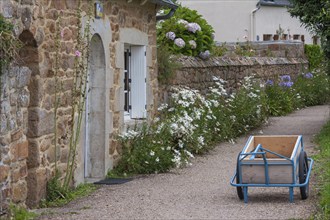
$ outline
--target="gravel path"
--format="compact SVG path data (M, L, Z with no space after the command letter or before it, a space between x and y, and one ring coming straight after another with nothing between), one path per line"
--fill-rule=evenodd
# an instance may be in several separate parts
M289 195L288 188L249 188L249 203L245 204L238 199L235 188L228 183L236 167L236 156L241 151L247 140L249 135L245 135L237 139L235 144L227 143L221 143L207 155L195 159L192 166L182 169L174 170L170 173L154 175L136 179L130 182L120 185L103 186L91 195L73 202L62 208L44 209L37 211L46 213L39 219L164 219L288 219L293 218L306 219L316 209L316 192L313 186L313 178L310 187L310 197L302 202L300 198L299 188L294 189L294 203L289 203ZM320 129L325 122L330 119L330 106L325 105L307 108L284 117L270 118L268 124L252 132L251 134L302 134L305 146L309 155L315 151L312 141L313 137Z

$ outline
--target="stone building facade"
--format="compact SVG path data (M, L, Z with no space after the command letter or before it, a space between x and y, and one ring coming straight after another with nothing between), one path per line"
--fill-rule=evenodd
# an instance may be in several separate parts
M4 70L1 76L0 149L0 209L4 209L9 202L35 207L46 194L46 183L54 174L55 161L62 176L66 171L70 130L72 101L72 91L75 60L76 40L79 34L78 23L85 27L88 23L86 16L90 1L81 0L81 20L76 16L79 0L0 0L0 13L14 24L15 34L25 45L20 49L18 63L14 63ZM97 11L91 21L90 56L88 67L88 90L79 145L77 151L77 159L73 183L77 184L90 179L99 179L104 177L108 170L112 168L118 158L121 149L115 140L115 135L123 131L126 125L137 119L147 119L152 116L157 101L156 94L158 90L156 61L156 13L160 6L168 6L172 1L152 0L101 0L92 2L93 10ZM61 48L59 54L59 63L58 82L61 86L60 97L56 123L54 118L55 84L54 70L55 66L55 41L57 28L61 29ZM139 81L138 85L129 79L130 75ZM131 93L132 100L125 99L127 92ZM55 141L59 147L56 153L54 147ZM136 100L142 100L143 104L142 108ZM55 127L57 131L57 139L55 140ZM133 88L127 90L127 85Z

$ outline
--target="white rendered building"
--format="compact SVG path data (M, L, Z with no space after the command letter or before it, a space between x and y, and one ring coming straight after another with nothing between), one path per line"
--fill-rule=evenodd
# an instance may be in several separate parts
M196 10L207 20L209 24L213 26L216 35L215 40L220 42L255 41L261 41L276 40L280 39L285 40L301 40L308 44L316 43L316 38L303 27L298 19L291 17L287 9L290 5L289 0L179 0L178 2L183 6L189 7L191 9Z

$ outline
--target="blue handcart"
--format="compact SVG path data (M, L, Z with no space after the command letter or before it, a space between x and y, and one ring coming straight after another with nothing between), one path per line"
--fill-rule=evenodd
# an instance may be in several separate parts
M309 192L309 180L313 164L313 160L309 158L304 150L303 139L301 135L274 135L270 136L250 136L244 148L238 155L235 175L231 179L230 184L237 188L238 197L246 203L248 202L248 187L289 187L289 196L290 202L293 202L294 194L294 187L299 187L302 200L307 199Z

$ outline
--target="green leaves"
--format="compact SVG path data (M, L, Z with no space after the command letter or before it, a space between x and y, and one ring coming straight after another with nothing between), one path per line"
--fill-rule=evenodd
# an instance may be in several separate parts
M324 51L327 58L330 59L330 0L291 0L293 7L288 9L292 17L297 17L301 21L306 28L314 32L320 36L322 41L322 46Z
M163 47L167 47L172 53L177 54L181 54L189 56L198 56L201 52L205 52L207 50L211 50L212 46L214 43L212 36L214 32L213 28L207 23L205 19L194 10L192 10L186 7L179 7L172 18L164 21L158 26L157 33L157 40L158 48ZM185 43L185 47L179 47L176 43L174 39L167 39L166 34L170 32L175 33L175 38L179 38L183 39ZM196 44L196 48L192 47L189 41L194 41Z

